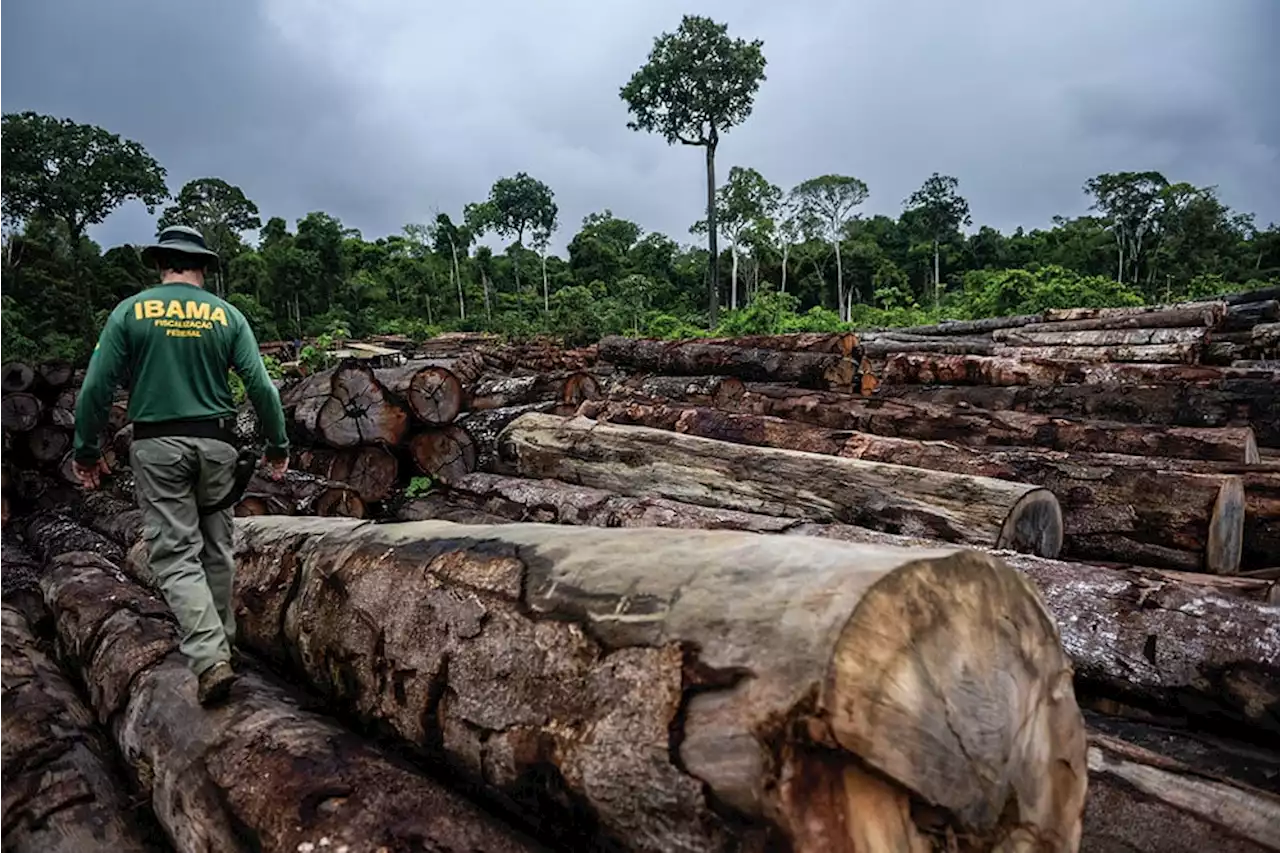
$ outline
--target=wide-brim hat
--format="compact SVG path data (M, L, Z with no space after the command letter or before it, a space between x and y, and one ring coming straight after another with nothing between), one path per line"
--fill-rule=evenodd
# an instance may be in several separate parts
M217 253L209 249L202 234L196 229L181 225L164 228L160 233L157 242L143 247L140 251L143 262L152 263L157 252L175 252L204 257L208 266L216 270L220 263Z

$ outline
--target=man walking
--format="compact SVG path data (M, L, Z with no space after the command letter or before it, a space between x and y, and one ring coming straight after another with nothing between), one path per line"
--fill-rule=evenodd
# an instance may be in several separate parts
M203 706L225 700L235 678L229 658L235 632L232 588L234 569L232 508L201 512L232 494L237 454L233 429L236 409L227 371L233 367L241 378L267 438L266 459L276 480L287 469L288 445L280 398L266 371L254 335L243 315L229 303L203 289L206 268L217 269L218 258L195 229L176 226L162 230L157 243L143 248L142 259L159 270L162 283L121 301L111 314L95 348L76 406L74 470L84 488L95 489L107 468L101 457L99 438L115 388L127 377L130 388L128 413L134 429L130 458L138 502L142 509L151 570L183 633L180 648L198 680L198 699Z

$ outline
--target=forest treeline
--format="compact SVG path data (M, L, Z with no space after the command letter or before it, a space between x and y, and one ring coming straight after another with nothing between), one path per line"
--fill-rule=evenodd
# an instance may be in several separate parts
M1101 174L1083 181L1089 215L1054 218L1051 227L1005 233L973 222L958 178L933 173L902 203L898 216L860 213L877 188L852 175L827 174L784 188L749 166L733 166L719 181L713 159L721 135L746 118L765 71L761 43L730 39L724 25L687 15L677 31L657 37L648 60L622 90L636 128L708 150L708 209L689 216L699 246L653 231L605 209L578 223L562 256L547 249L563 229L553 188L525 172L498 179L475 203L387 236L368 238L326 212L312 212L292 223L263 213L231 176L194 179L171 197L164 168L140 144L94 126L29 112L3 117L3 358L85 360L107 313L117 301L156 282L131 244L102 250L85 232L128 200L160 212L157 228L180 222L199 228L225 263L210 285L245 313L261 340L401 333L422 339L445 330L487 330L515 337L550 333L577 344L615 333L670 337L892 326L1036 311L1047 307L1106 306L1174 301L1248 289L1280 281L1280 227L1230 209L1211 187L1196 187L1153 171ZM716 76L698 72L696 56L711 42L722 58ZM480 242L491 234L507 246L499 253Z

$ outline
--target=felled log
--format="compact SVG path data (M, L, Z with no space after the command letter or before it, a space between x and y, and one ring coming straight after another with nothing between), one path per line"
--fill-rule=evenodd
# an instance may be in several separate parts
M981 338L922 337L919 341L885 340L875 340L864 342L863 351L867 357L881 359L900 353L916 352L961 355L968 354L989 356L995 353L997 345L989 339Z
M408 442L409 453L419 471L435 479L446 482L475 470L477 462L477 446L466 430L455 424L424 430L413 435Z
M344 448L368 444L397 445L402 442L409 428L409 414L403 406L388 397L371 368L348 364L312 375L288 390L282 402L302 433L332 447Z
M522 415L530 412L549 413L560 413L563 408L569 413L574 409L552 400L468 412L459 417L455 425L461 427L469 437L474 448L475 460L473 470L490 470L497 458L499 433L512 421ZM454 472L452 478L456 479L467 472ZM589 401L582 404L588 406L593 404Z
M970 387L882 385L876 393L877 398L949 406L967 405L988 410L1018 410L1065 417L1125 421L1133 423L1202 427L1252 426L1260 447L1280 447L1280 387L1270 379L1244 379L1204 384L1190 383L1167 383L1136 386L1052 385L1041 387Z
M345 484L355 491L364 503L377 503L387 498L396 487L399 464L395 455L385 448L373 444L340 450L323 449L305 449L295 454L295 468L328 480Z
M1056 498L1046 490L1024 484L768 448L744 446L646 428L602 424L580 417L570 419L528 413L510 424L500 437L501 465L522 476L559 479L631 495L650 495L710 506L825 521L843 521L887 531L929 536L942 540L1056 555L1062 543L1062 516Z
M466 406L469 387L477 380L483 369L483 360L477 353L467 352L453 358L409 362L401 366L376 369L374 375L385 391L395 396L422 423L433 426L451 423Z
M24 393L12 393L0 398L0 424L6 430L12 432L26 432L35 428L40 422L44 409L42 402L32 394Z
M1042 314L1032 314L970 320L945 320L935 325L908 327L891 330L897 332L926 336L951 335L971 335L988 333L998 329L1019 327L1042 321Z
M29 365L22 362L8 362L0 366L0 389L5 394L19 393L28 391L34 383L36 378L36 371Z
M274 480L260 471L255 472L242 498L235 508L235 515L242 516L269 514L364 518L366 508L357 491L345 484L336 482L301 471L288 470L280 481Z
M610 386L607 397L615 400L674 401L719 407L728 407L741 397L746 387L742 380L729 376L669 376L640 374L628 377Z
M37 369L37 375L41 386L51 391L56 391L68 385L72 380L75 372L73 366L70 362L62 360L55 360L40 364Z
M1280 670L1280 637L1272 629L1280 610L1269 600L1275 581L1061 561L1002 551L1000 559L1027 575L1042 593L1075 666L1077 690L1092 702L1104 700L1146 710L1183 725L1224 730L1236 736L1280 742L1280 682L1272 675ZM476 473L465 477L442 492L405 503L396 516L398 520L442 519L468 524L491 524L502 519L600 527L653 527L740 531L826 538L865 545L933 549L948 547L937 540L904 537L844 524L817 524L798 519L703 507L655 497L632 497L552 480L532 480ZM106 519L112 514L109 504L88 517L87 522L117 536L126 547L137 535Z
M1160 460L1146 460L1152 465L1137 467L1127 464L1134 457L1057 452L1026 448L977 448L948 443L878 436L869 433L826 429L779 418L728 413L712 409L614 404L587 404L579 412L606 422L644 426L725 442L840 456L874 462L1033 484L1053 491L1062 505L1064 532L1063 553L1068 556L1228 574L1239 570L1244 529L1245 503L1243 484L1238 476L1190 473L1160 465Z
M1108 319L1142 317L1148 317L1179 309L1196 314L1202 314L1208 320L1213 320L1208 325L1216 325L1226 313L1227 303L1221 299L1190 302L1175 306L1134 306L1097 308L1089 307L1062 309L1048 309L1043 312L1043 322L1077 321L1087 319Z
M70 429L74 427L75 421L75 408L79 390L75 388L68 388L59 393L54 402L50 414L50 420L54 425Z
M29 453L37 462L47 464L59 462L71 448L72 442L72 434L67 428L50 424L42 424L31 430L27 435L27 445Z
M1113 328L1082 330L1062 330L1053 327L1061 324L1044 324L1031 327L1008 330L1000 330L993 333L993 339L1011 347L1140 347L1181 344L1203 344L1208 336L1206 326L1162 328Z
M852 359L841 355L744 348L726 345L709 344L694 340L673 342L612 336L604 338L599 345L600 357L609 362L636 370L677 375L731 375L742 379L790 382L813 387L849 387L859 381L859 371Z
M1199 761L1189 764L1115 737L1091 732L1088 739L1089 788L1081 850L1121 853L1138 850L1160 851L1164 853L1199 853L1211 850L1219 853L1258 853L1280 850L1280 796L1201 767Z
M768 335L751 335L732 338L718 338L700 339L703 343L744 348L831 354L837 354L849 357L856 356L859 344L859 336L850 332L836 333L810 333L803 333Z
M974 446L1026 445L1066 451L1101 452L1235 462L1257 462L1260 456L1252 427L1185 427L1158 425L1139 425L1118 421L1070 419L1008 409L992 411L961 405L946 405L875 398L868 399L841 394L754 383L736 398L715 407L741 414L770 415L838 430L854 430L882 435L927 440L942 440Z
M113 772L111 749L75 689L38 643L24 614L6 601L0 611L0 630L3 636L3 739L3 823L4 849L16 853L151 853L156 849L143 836L143 819L133 811L124 781Z
M1272 323L1280 321L1280 300L1274 299L1267 299L1227 306L1227 310L1219 329L1223 331L1236 331L1249 329L1261 323Z
M970 551L862 548L819 540L671 530L610 531L537 525L461 526L445 522L369 525L264 517L244 522L237 589L241 641L302 676L334 705L423 749L438 744L452 767L556 824L591 813L597 844L649 851L784 848L804 851L928 849L931 832L962 834L977 849L996 849L997 838L1052 838L1054 849L1073 849L1084 794L1083 731L1056 635L1031 586L994 559ZM928 818L911 804L929 802Z
M389 762L363 741L324 718L301 709L300 699L254 671L243 671L224 710L209 712L196 705L194 679L177 650L176 629L163 602L119 577L113 563L86 553L57 554L58 545L45 547L51 558L41 584L57 620L60 641L71 662L81 670L99 720L112 721L111 735L176 851L262 851L416 849L532 850L535 846L438 784Z
M1251 360L1237 360L1231 362L1231 366L1235 368L1257 370L1280 371L1280 359L1255 359Z
M599 384L592 375L581 372L564 374L537 374L515 377L492 377L478 382L472 390L470 411L478 411L551 401L567 405L576 405L586 400L597 399L600 395Z
M1061 315L1056 312L1048 312L1045 321L1025 325L1014 331L1024 333L1048 333L1108 330L1169 330L1177 328L1219 328L1230 313L1222 303L1194 303L1180 306L1166 307L1161 306L1143 307L1141 311L1092 315L1072 314L1073 319L1052 319ZM992 338L1005 341L1012 332L1006 329L993 331ZM1144 340L1119 341L1115 343L1156 343L1173 341Z
M1199 358L1202 346L1192 343L1169 343L1171 344L1087 346L1053 345L1039 346L997 345L993 351L992 356L1030 361L1044 360L1052 361L1116 362L1195 364Z
M1061 503L1064 522L1063 554L1073 558L1111 561L1229 575L1239 570L1244 537L1245 499L1243 481L1235 475L1189 473L1157 459L1109 454L1067 453L1026 448L971 448L944 442L927 442L857 433L848 439L838 453L850 458L1029 483L1050 489Z
M1264 370L1248 370L1200 365L1115 363L1042 359L1025 362L1015 357L954 356L923 354L901 354L889 358L883 379L885 384L941 384L1011 386L1022 385L1097 384L1146 385L1156 383L1192 383L1206 385L1234 380L1280 381L1280 373Z

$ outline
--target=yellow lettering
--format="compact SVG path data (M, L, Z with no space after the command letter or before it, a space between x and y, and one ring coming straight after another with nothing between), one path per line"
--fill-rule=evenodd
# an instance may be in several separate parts
M222 307L218 307L213 310L209 318L213 322L221 323L223 326L227 326L228 322L226 314Z
M136 302L134 305L134 309L135 319L139 320L143 319L143 306L141 302Z
M173 329L171 328L166 330L166 335L173 337L192 337L197 338L202 337L202 333L200 331L184 329Z
M210 305L207 303L198 303L190 300L186 302L185 310L187 319L191 319L210 320Z
M166 317L174 317L183 318L184 316L183 305L177 300L169 300L168 309L165 314Z
M144 308L144 314L146 318L156 318L164 316L164 303L160 300L145 300L143 304Z

